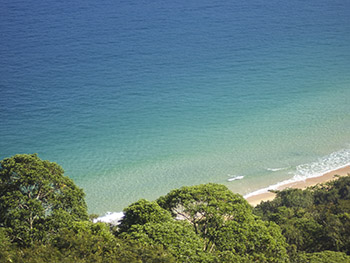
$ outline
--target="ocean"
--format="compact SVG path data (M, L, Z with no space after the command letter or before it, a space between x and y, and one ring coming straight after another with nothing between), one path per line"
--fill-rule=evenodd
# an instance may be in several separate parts
M108 211L120 211L131 203L141 198L153 200L175 188L211 182L224 184L233 191L245 195L285 180L296 180L319 175L327 171L350 164L350 2L337 0L281 1L177 1L45 1L1 0L0 8L0 159L19 153L38 153L40 158L56 162L65 169L65 173L84 189L90 213L104 214Z

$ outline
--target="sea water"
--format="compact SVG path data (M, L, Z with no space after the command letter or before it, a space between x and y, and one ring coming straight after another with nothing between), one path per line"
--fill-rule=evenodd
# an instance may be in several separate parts
M108 211L120 211L129 204L141 198L152 200L177 187L211 182L224 184L237 193L247 194L282 181L314 176L350 163L350 2L337 0L283 1L159 1L45 1L1 0L0 8L0 158L9 157L17 153L38 153L41 158L57 162L65 169L65 173L84 189L90 212L103 214Z

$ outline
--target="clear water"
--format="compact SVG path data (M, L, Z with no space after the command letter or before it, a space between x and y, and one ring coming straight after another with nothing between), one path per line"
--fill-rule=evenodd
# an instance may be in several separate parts
M318 0L302 1L173 1L57 1L33 2L14 0L0 2L0 159L19 153L38 153L41 158L57 162L76 183L85 190L90 212L118 211L139 198L154 199L180 186L212 182L225 184L234 191L245 194L303 173L306 177L350 163L350 2ZM234 176L245 176L239 180L227 181Z

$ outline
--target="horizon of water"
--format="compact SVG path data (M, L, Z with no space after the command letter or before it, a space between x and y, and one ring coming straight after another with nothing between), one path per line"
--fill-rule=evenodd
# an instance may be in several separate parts
M141 198L153 200L177 187L211 182L224 184L235 193L247 194L283 181L311 177L350 164L350 73L350 3L342 1L297 1L285 3L278 1L231 2L207 1L183 3L179 1L107 1L102 4L90 1L30 3L22 0L0 2L0 159L19 153L38 153L40 158L57 162L65 169L65 173L84 189L90 212L102 214L108 211L120 211L129 204Z

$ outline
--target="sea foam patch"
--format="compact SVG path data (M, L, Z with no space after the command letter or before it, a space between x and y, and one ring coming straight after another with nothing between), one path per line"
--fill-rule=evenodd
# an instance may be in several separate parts
M99 217L93 220L94 223L100 222L109 223L114 225L118 225L119 224L121 219L123 218L124 214L123 212L108 212L103 216Z

